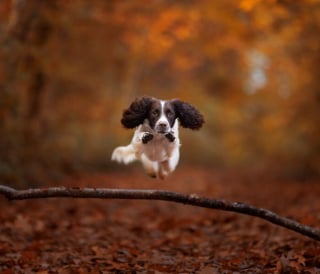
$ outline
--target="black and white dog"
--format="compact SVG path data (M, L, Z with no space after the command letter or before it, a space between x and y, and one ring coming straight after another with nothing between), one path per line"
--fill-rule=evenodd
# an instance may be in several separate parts
M140 97L130 104L128 109L124 110L121 122L125 128L136 128L132 141L129 145L117 147L113 152L111 160L127 164L136 160L140 160L148 174L152 177L157 177L163 179L176 168L180 156L179 123L183 128L200 129L205 120L198 110L188 103L176 99L172 100L161 100L149 97Z

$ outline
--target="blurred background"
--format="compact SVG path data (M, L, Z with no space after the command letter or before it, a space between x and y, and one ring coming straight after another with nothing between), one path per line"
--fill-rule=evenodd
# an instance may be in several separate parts
M36 183L63 178L65 174L94 171L107 171L117 166L109 161L114 146L128 144L133 132L122 127L120 123L122 112L136 96L147 95L165 99L178 98L192 103L204 114L206 121L204 128L195 132L185 129L181 130L182 164L213 168L266 168L276 173L305 178L320 175L320 0L228 0L189 0L177 1L161 0L125 1L77 0L72 1L32 0L0 0L0 173L1 183L18 185L24 182Z

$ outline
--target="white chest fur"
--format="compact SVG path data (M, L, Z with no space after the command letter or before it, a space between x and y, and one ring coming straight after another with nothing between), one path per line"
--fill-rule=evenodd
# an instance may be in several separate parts
M153 134L153 138L149 143L145 144L140 147L141 151L141 153L145 155L149 160L158 162L162 162L167 160L171 157L173 149L177 145L176 140L174 142L170 142L167 137L166 138L164 134L155 133Z

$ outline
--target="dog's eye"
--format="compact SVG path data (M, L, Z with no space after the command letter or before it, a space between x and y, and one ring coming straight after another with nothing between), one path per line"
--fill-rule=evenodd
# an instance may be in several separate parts
M159 114L159 110L156 109L151 111L151 115L154 117L157 117Z
M169 109L166 113L166 115L168 118L172 118L174 115L175 114L171 111Z

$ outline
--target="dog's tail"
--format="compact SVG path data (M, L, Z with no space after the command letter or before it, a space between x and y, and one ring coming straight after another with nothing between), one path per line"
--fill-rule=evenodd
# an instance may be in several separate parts
M134 148L133 147L130 143L128 146L122 146L115 148L112 154L111 159L113 161L115 161L119 163L128 164L136 160L137 160Z

